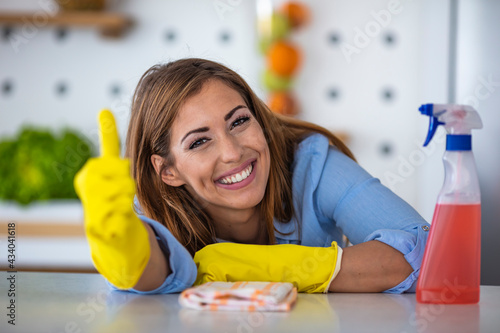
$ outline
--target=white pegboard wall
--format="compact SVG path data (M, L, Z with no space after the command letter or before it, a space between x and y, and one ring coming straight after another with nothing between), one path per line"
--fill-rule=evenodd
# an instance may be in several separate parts
M42 27L25 42L14 49L10 40L16 35L23 36L23 26L14 26L9 37L5 36L0 42L0 84L4 87L0 99L0 135L14 134L24 122L55 128L66 125L78 128L96 144L96 115L100 109L107 107L115 110L122 139L125 135L128 122L130 100L139 78L151 65L184 57L203 57L226 63L239 72L252 86L257 84L257 74L254 70L257 59L254 36L254 5L244 1L229 11L220 14L210 1L115 1L111 3L115 10L126 13L134 19L135 25L123 38L115 40L103 39L96 29L68 27L64 38L58 39L58 29L51 27ZM23 10L35 13L44 10L37 1L32 1L30 7L25 3L21 7L0 3L0 9Z
M297 84L297 91L305 111L300 117L334 130L347 132L351 138L349 145L362 166L414 206L417 206L416 186L417 182L415 173L397 182L392 181L392 175L397 174L401 158L405 158L416 148L415 141L419 134L415 125L418 117L419 28L421 11L418 3L409 1L346 1L311 0L307 2L312 10L314 17L309 28L297 34L296 39L305 54L305 62Z
M68 27L63 33L52 27L42 27L15 53L3 26L3 37L0 41L0 136L14 134L24 122L56 128L66 125L78 128L93 142L97 142L97 112L106 106L115 112L123 142L128 124L131 97L138 80L145 70L154 64L184 57L203 57L222 62L239 72L263 98L260 82L263 60L257 49L256 20L256 1L192 0L174 1L152 0L124 0L110 2L111 10L129 14L136 24L123 38L115 40L103 39L96 29ZM419 27L421 15L420 2L399 0L399 7L390 12L389 1L359 0L355 1L305 0L313 14L310 25L292 37L299 44L305 55L302 69L297 77L296 88L303 110L300 117L336 131L346 131L351 137L350 146L363 167L387 184L387 171L397 174L402 158L407 158L423 135L417 109L419 105ZM417 184L416 172L391 188L418 209ZM361 47L348 61L341 47L347 43L354 46L357 29L366 31L367 26L376 27L377 22L381 28L373 33L367 46ZM0 10L21 9L35 11L41 10L40 0L21 2L0 2ZM388 10L391 14L386 24L376 18L373 13L379 17ZM22 27L13 27L11 34L22 34ZM284 1L274 1L275 6Z

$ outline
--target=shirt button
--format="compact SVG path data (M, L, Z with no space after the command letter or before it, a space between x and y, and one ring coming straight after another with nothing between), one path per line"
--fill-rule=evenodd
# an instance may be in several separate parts
M429 226L425 225L421 227L423 228L422 229L425 231L429 231Z

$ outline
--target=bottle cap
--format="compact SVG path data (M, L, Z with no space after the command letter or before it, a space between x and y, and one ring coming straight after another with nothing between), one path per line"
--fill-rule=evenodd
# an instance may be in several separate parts
M446 143L446 150L449 151L470 151L471 149L471 140L472 136L470 135L454 135L448 134L446 138L447 138Z

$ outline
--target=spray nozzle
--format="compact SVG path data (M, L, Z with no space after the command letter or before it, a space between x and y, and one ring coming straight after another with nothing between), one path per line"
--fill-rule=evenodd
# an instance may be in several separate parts
M430 117L429 127L427 137L424 146L427 146L432 139L439 125L443 125L448 133L454 135L470 135L470 129L478 129L482 128L482 122L477 111L473 107L466 105L442 104L424 104L419 107L419 110L422 114Z
M439 120L439 115L434 115L433 110L433 104L424 104L419 107L419 111L424 115L430 116L429 117L429 121L430 119L428 132L424 145L424 147L428 145L432 139L439 125L445 125L445 123L440 121Z

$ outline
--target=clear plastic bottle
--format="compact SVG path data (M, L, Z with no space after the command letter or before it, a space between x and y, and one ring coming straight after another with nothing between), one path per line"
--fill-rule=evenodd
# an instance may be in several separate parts
M447 131L447 145L443 159L445 171L445 177L444 184L439 194L424 255L417 287L417 301L421 303L461 304L468 303L475 303L479 302L480 285L481 212L480 192L474 157L471 148L471 129L482 129L482 123L478 113L472 107L463 105L449 105L427 104L420 107L421 113L431 117L429 131L425 145L429 143L439 125L443 125Z

